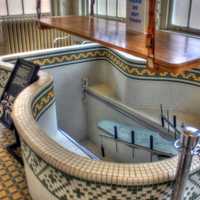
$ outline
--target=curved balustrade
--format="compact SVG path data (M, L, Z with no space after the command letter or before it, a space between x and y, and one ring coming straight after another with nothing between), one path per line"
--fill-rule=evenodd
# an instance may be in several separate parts
M34 52L31 53L8 56L1 58L2 65L7 66L6 62L14 62L16 57L20 56L38 63L42 65L39 80L24 90L18 97L15 102L12 116L22 142L22 152L25 164L26 175L31 195L34 200L41 199L68 199L73 200L82 199L86 200L91 199L102 199L109 200L111 195L116 199L133 199L139 196L141 200L152 199L170 199L175 179L177 163L177 157L151 163L131 164L116 163L99 160L93 160L67 148L58 142L63 142L55 139L58 134L58 126L64 126L64 123L59 119L66 117L65 123L70 129L74 120L72 112L79 111L77 116L81 119L85 117L79 109L80 105L84 104L81 91L81 81L85 74L90 78L88 83L96 85L98 81L103 81L97 75L101 76L100 72L111 71L109 78L117 73L118 80L126 79L126 83L127 91L129 91L131 83L138 84L141 78L140 86L144 88L148 86L142 84L146 78L148 84L153 84L159 81L174 83L178 86L183 84L185 89L192 88L199 90L198 72L192 71L177 77L172 74L152 74L147 70L142 67L145 63L138 60L134 62L131 57L131 60L109 49L96 45L89 44L89 45ZM185 197L188 199L200 189L192 183L199 178L199 160L195 156L193 163ZM130 94L122 95L123 88L115 97L126 103L130 100ZM80 129L76 128L67 133L74 134L76 140L84 129ZM76 108L70 109L71 105L75 102ZM79 119L75 121L78 127ZM53 77L46 72L52 73ZM135 86L133 89L138 92ZM65 106L60 105L65 102ZM187 102L191 102L190 98Z

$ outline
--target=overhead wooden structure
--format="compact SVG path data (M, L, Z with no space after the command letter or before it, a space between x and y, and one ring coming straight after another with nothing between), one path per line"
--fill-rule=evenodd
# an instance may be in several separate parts
M127 27L125 22L121 22L108 19L104 19L92 16L84 17L86 16L75 16L55 17L51 17L41 18L39 21L42 27L49 28L55 28L81 37L91 41L97 42L105 46L123 51L133 55L141 57L147 59L148 67L155 71L165 71L177 73L180 73L186 70L200 66L200 39L188 36L182 34L169 32L159 31L156 32L155 23L155 12L156 0L150 0L149 16L150 16L149 22L148 33L144 34L136 32L128 32ZM91 6L91 13L93 16L93 6Z
M149 0L149 21L148 26L146 43L146 47L148 50L147 66L152 69L156 69L157 68L155 62L155 43L156 25L156 16L155 12L156 6L156 0Z

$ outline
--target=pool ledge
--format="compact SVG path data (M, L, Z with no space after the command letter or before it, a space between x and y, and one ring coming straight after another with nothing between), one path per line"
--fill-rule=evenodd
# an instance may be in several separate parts
M43 160L57 169L67 174L78 178L84 180L107 184L114 184L123 186L143 185L149 185L168 182L169 181L173 181L175 177L177 162L177 157L163 161L153 163L141 164L120 164L101 161L95 161L77 155L65 149L57 144L56 142L49 138L39 126L33 116L32 106L35 102L37 98L36 97L49 86L53 84L53 78L48 74L44 72L40 72L39 80L27 88L19 95L14 104L12 116L16 127L22 139L31 149L35 153ZM194 158L191 171L193 172L199 170L200 165L196 157Z

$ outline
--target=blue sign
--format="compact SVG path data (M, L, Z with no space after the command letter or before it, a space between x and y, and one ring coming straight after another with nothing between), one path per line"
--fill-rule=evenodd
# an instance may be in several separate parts
M143 1L144 0L129 0L132 5L131 6L131 12L129 16L129 20L135 23L142 23L141 13L140 6L142 5Z

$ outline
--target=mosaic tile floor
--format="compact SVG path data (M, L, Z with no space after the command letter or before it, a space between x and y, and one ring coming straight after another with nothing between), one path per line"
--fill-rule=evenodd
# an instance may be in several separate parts
M23 167L16 161L14 159L6 150L5 147L7 144L11 144L14 140L11 133L6 129L3 128L1 124L0 125L0 200L31 200L30 196L29 196L25 179Z

